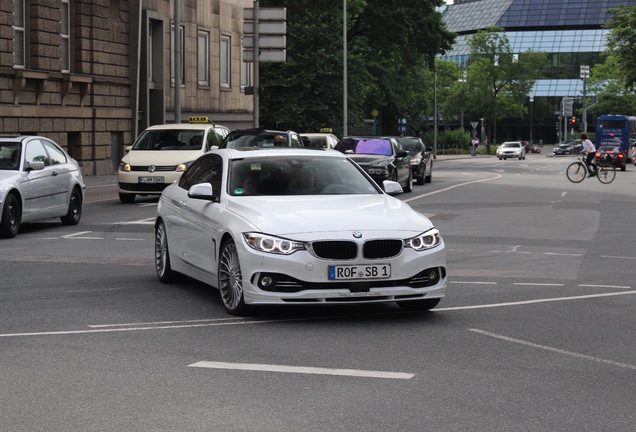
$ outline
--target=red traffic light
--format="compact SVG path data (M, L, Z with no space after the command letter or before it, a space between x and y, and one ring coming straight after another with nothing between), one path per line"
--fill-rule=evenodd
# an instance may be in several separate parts
M574 117L571 118L571 123L574 124L576 123L576 118Z

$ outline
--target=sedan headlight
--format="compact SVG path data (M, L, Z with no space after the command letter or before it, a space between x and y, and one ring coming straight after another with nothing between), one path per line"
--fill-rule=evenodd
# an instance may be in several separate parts
M120 162L120 166L119 169L120 171L129 172L131 171L131 167L130 164L124 162Z
M192 161L188 161L190 162L181 163L177 165L176 170L178 172L182 172L186 170L192 163Z
M303 243L259 233L243 233L243 236L248 246L258 251L262 252L286 255L289 255L297 251L306 249L305 244Z
M405 240L405 247L409 247L417 251L428 250L436 247L441 244L441 236L439 230L434 228L415 237Z
M410 163L413 165L419 165L421 163L422 159L421 157L412 157Z
M388 176L389 174L388 170L385 168L371 168L367 170L370 175L377 175Z

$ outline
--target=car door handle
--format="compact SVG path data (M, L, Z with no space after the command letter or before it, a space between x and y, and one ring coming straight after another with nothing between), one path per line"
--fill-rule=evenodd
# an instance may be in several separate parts
M179 200L179 206L182 208L186 208L187 206L187 204L185 200L181 200L180 202Z
M58 172L54 171L53 170L51 175L53 176L57 176L58 174Z

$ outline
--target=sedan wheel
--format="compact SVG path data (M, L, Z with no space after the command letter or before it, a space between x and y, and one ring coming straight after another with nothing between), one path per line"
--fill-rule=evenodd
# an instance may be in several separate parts
M0 223L0 238L13 238L18 232L20 221L20 209L18 201L14 194L10 194L6 197L4 206L2 210L2 219Z
M169 254L167 235L164 223L159 221L155 229L155 266L158 278L162 282L166 283L171 281L174 279L175 273L171 268Z
M237 250L235 244L232 240L228 240L223 245L221 249L218 272L219 279L218 284L223 305L230 314L240 316L245 314L248 308L244 301L242 281L242 275Z
M413 180L412 171L409 170L409 173L407 181L406 186L404 189L404 192L408 193L412 192L413 188Z
M82 209L82 197L80 192L76 187L72 192L67 213L65 216L61 217L61 220L64 225L77 225L81 219Z

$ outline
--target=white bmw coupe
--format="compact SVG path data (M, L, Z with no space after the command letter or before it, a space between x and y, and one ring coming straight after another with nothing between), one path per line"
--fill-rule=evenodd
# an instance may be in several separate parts
M344 154L332 150L283 148L273 149L242 148L213 150L195 160L179 180L164 190L158 203L155 227L155 265L159 281L173 281L180 273L219 288L223 305L230 314L245 315L252 305L286 304L290 305L351 304L395 302L404 309L428 310L436 306L445 294L447 279L445 248L442 237L430 220L390 194L402 193L401 185L385 180L380 187L354 162Z

